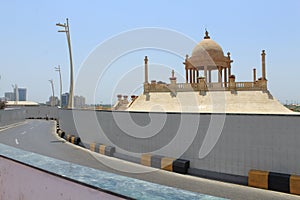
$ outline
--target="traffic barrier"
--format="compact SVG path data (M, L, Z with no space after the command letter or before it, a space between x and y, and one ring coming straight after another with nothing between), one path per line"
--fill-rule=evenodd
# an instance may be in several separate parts
M188 170L188 169L190 166L190 161L188 160L181 159L177 159L173 161L173 167L172 165L173 171L174 172L175 172L183 174L187 174Z
M183 174L187 174L188 173L188 169L190 166L190 161L188 160L171 158L169 157L165 157L157 155L146 154L142 154L141 157L141 164L143 165L161 169L174 172Z
M150 154L142 154L141 159L141 164L147 166L151 167L151 159L152 155Z
M65 132L59 129L57 132L60 137L63 138L64 138L65 134Z
M77 145L79 145L81 141L80 138L73 135L68 134L66 137L66 140L71 143Z
M107 146L102 144L95 143L91 143L89 146L89 148L91 151L99 153L103 155L109 156L113 156L113 155L115 152L115 147L111 146Z
M300 176L292 175L290 177L290 193L300 195Z
M277 173L273 172L269 172L268 183L268 189L271 190L282 192L289 193L290 191L290 175L288 174Z
M271 190L288 193L300 195L300 176L287 174L272 172L263 171L257 170L250 170L248 173L248 186L250 186L258 188Z
M269 172L257 170L250 170L248 174L248 186L257 187L257 188L268 189L268 178Z
M162 157L161 164L161 169L163 169L169 171L173 171L173 164L174 158L164 157L163 159Z
M114 154L116 150L115 151L115 147L110 146L106 146L105 151L105 155L109 156L113 156L113 154Z
M99 153L105 155L105 148L106 146L101 144L99 148Z

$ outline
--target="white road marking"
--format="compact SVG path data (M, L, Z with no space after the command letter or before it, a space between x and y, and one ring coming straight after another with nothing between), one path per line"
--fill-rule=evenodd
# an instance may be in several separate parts
M26 122L15 123L4 127L0 127L0 132L3 131L13 128L18 127L16 126L24 125L28 123L28 121L24 121Z
M35 128L33 127L29 128L31 129Z
M26 134L26 131L24 131L20 134L22 135Z
M19 144L19 142L17 138L16 137L15 142L18 146Z

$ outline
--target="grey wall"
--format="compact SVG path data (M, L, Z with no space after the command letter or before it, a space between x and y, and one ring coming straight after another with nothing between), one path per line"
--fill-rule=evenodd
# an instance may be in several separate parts
M45 118L47 114L49 118L58 118L58 109L57 107L45 106L27 106L22 108L25 112L26 119L27 118L32 117L34 118L39 118L37 117Z
M24 110L18 109L7 109L3 110L0 110L0 127L3 126L4 126L18 122L26 120L25 119L25 115L23 111Z
M88 143L95 142L115 146L117 152L131 156L138 157L143 153L150 153L173 157L179 157L190 160L191 168L244 176L247 176L249 169L255 169L293 174L300 174L300 115L281 115L225 114L167 113L149 113L106 111L68 110L59 110L59 115L61 128L67 133L78 135L82 141ZM201 152L199 157L200 148Z

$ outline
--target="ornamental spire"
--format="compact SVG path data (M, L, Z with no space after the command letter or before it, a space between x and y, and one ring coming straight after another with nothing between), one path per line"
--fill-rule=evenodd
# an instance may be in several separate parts
M209 33L208 32L206 28L205 31L205 35L204 39L210 39Z

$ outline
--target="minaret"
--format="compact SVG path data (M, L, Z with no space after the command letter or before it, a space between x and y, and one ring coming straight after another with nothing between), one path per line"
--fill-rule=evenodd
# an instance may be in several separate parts
M176 85L176 79L174 70L172 70L171 74L173 75L168 79L170 79L171 85Z
M146 55L144 60L145 74L145 83L148 83L148 59Z
M262 50L261 57L262 55L262 80L266 80L266 76L265 61L265 57L266 53L265 55L265 50Z
M231 64L233 61L232 59L231 61L230 52L228 52L227 54L228 62L227 60L228 64L228 67L227 65L228 69L228 77L232 76L231 75Z

